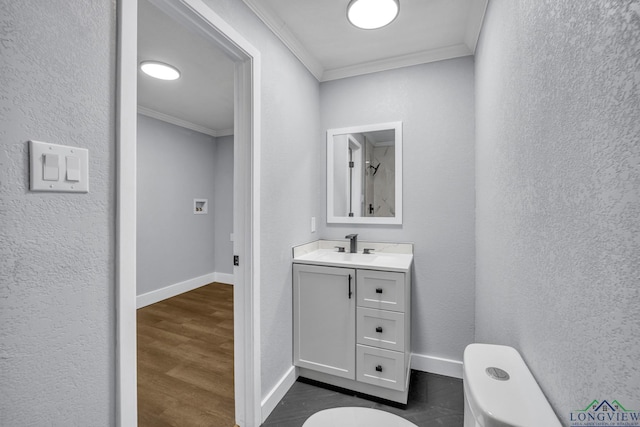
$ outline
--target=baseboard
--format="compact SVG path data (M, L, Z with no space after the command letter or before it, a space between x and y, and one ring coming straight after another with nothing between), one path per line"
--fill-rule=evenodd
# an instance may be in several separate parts
M141 308L180 294L200 287L216 281L218 273L211 273L168 286L163 288L142 294L136 297L136 304L137 308Z
M413 353L411 356L411 368L420 371L432 373L462 379L463 373L463 365L462 361L453 360L444 358Z
M214 282L217 282L227 284L234 285L234 276L233 274L221 273L216 272L215 274L214 272L215 278Z
M264 422L295 382L297 378L297 373L296 369L293 365L261 402L261 416L262 422Z
M411 356L411 368L417 370L462 379L462 362L460 361L413 353ZM298 376L296 368L292 366L264 398L261 403L261 417L263 423L282 399L295 382Z

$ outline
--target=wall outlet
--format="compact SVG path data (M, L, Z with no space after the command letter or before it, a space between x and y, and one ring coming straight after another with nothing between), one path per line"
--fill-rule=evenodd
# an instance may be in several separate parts
M208 212L208 199L194 199L194 214L207 214Z
M316 217L311 217L311 233L315 233L316 231Z

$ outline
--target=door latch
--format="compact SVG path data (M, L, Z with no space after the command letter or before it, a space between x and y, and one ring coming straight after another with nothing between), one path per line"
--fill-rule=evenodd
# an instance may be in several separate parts
M233 258L233 265L235 266L239 266L239 257L238 255L234 255Z

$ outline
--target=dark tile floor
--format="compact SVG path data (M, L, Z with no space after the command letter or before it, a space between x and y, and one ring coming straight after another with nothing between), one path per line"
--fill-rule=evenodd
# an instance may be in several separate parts
M420 427L433 427L437 426L454 427L462 427L464 406L462 380L413 370L410 386L408 401L406 408L402 409L359 397L350 392L341 392L306 383L298 380L287 393L265 422L261 427L301 427L305 420L313 414L321 410L330 408L352 406L373 408L390 412L405 418Z

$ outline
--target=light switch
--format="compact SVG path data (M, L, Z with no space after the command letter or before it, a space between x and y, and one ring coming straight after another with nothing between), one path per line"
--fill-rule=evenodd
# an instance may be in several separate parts
M50 154L48 153L43 155L43 180L48 181L58 181L59 177L59 156L56 154Z
M31 140L29 144L30 164L30 191L88 193L89 189L89 173L88 150L83 148L53 144Z
M80 158L73 156L66 156L66 180L76 182L80 181Z

